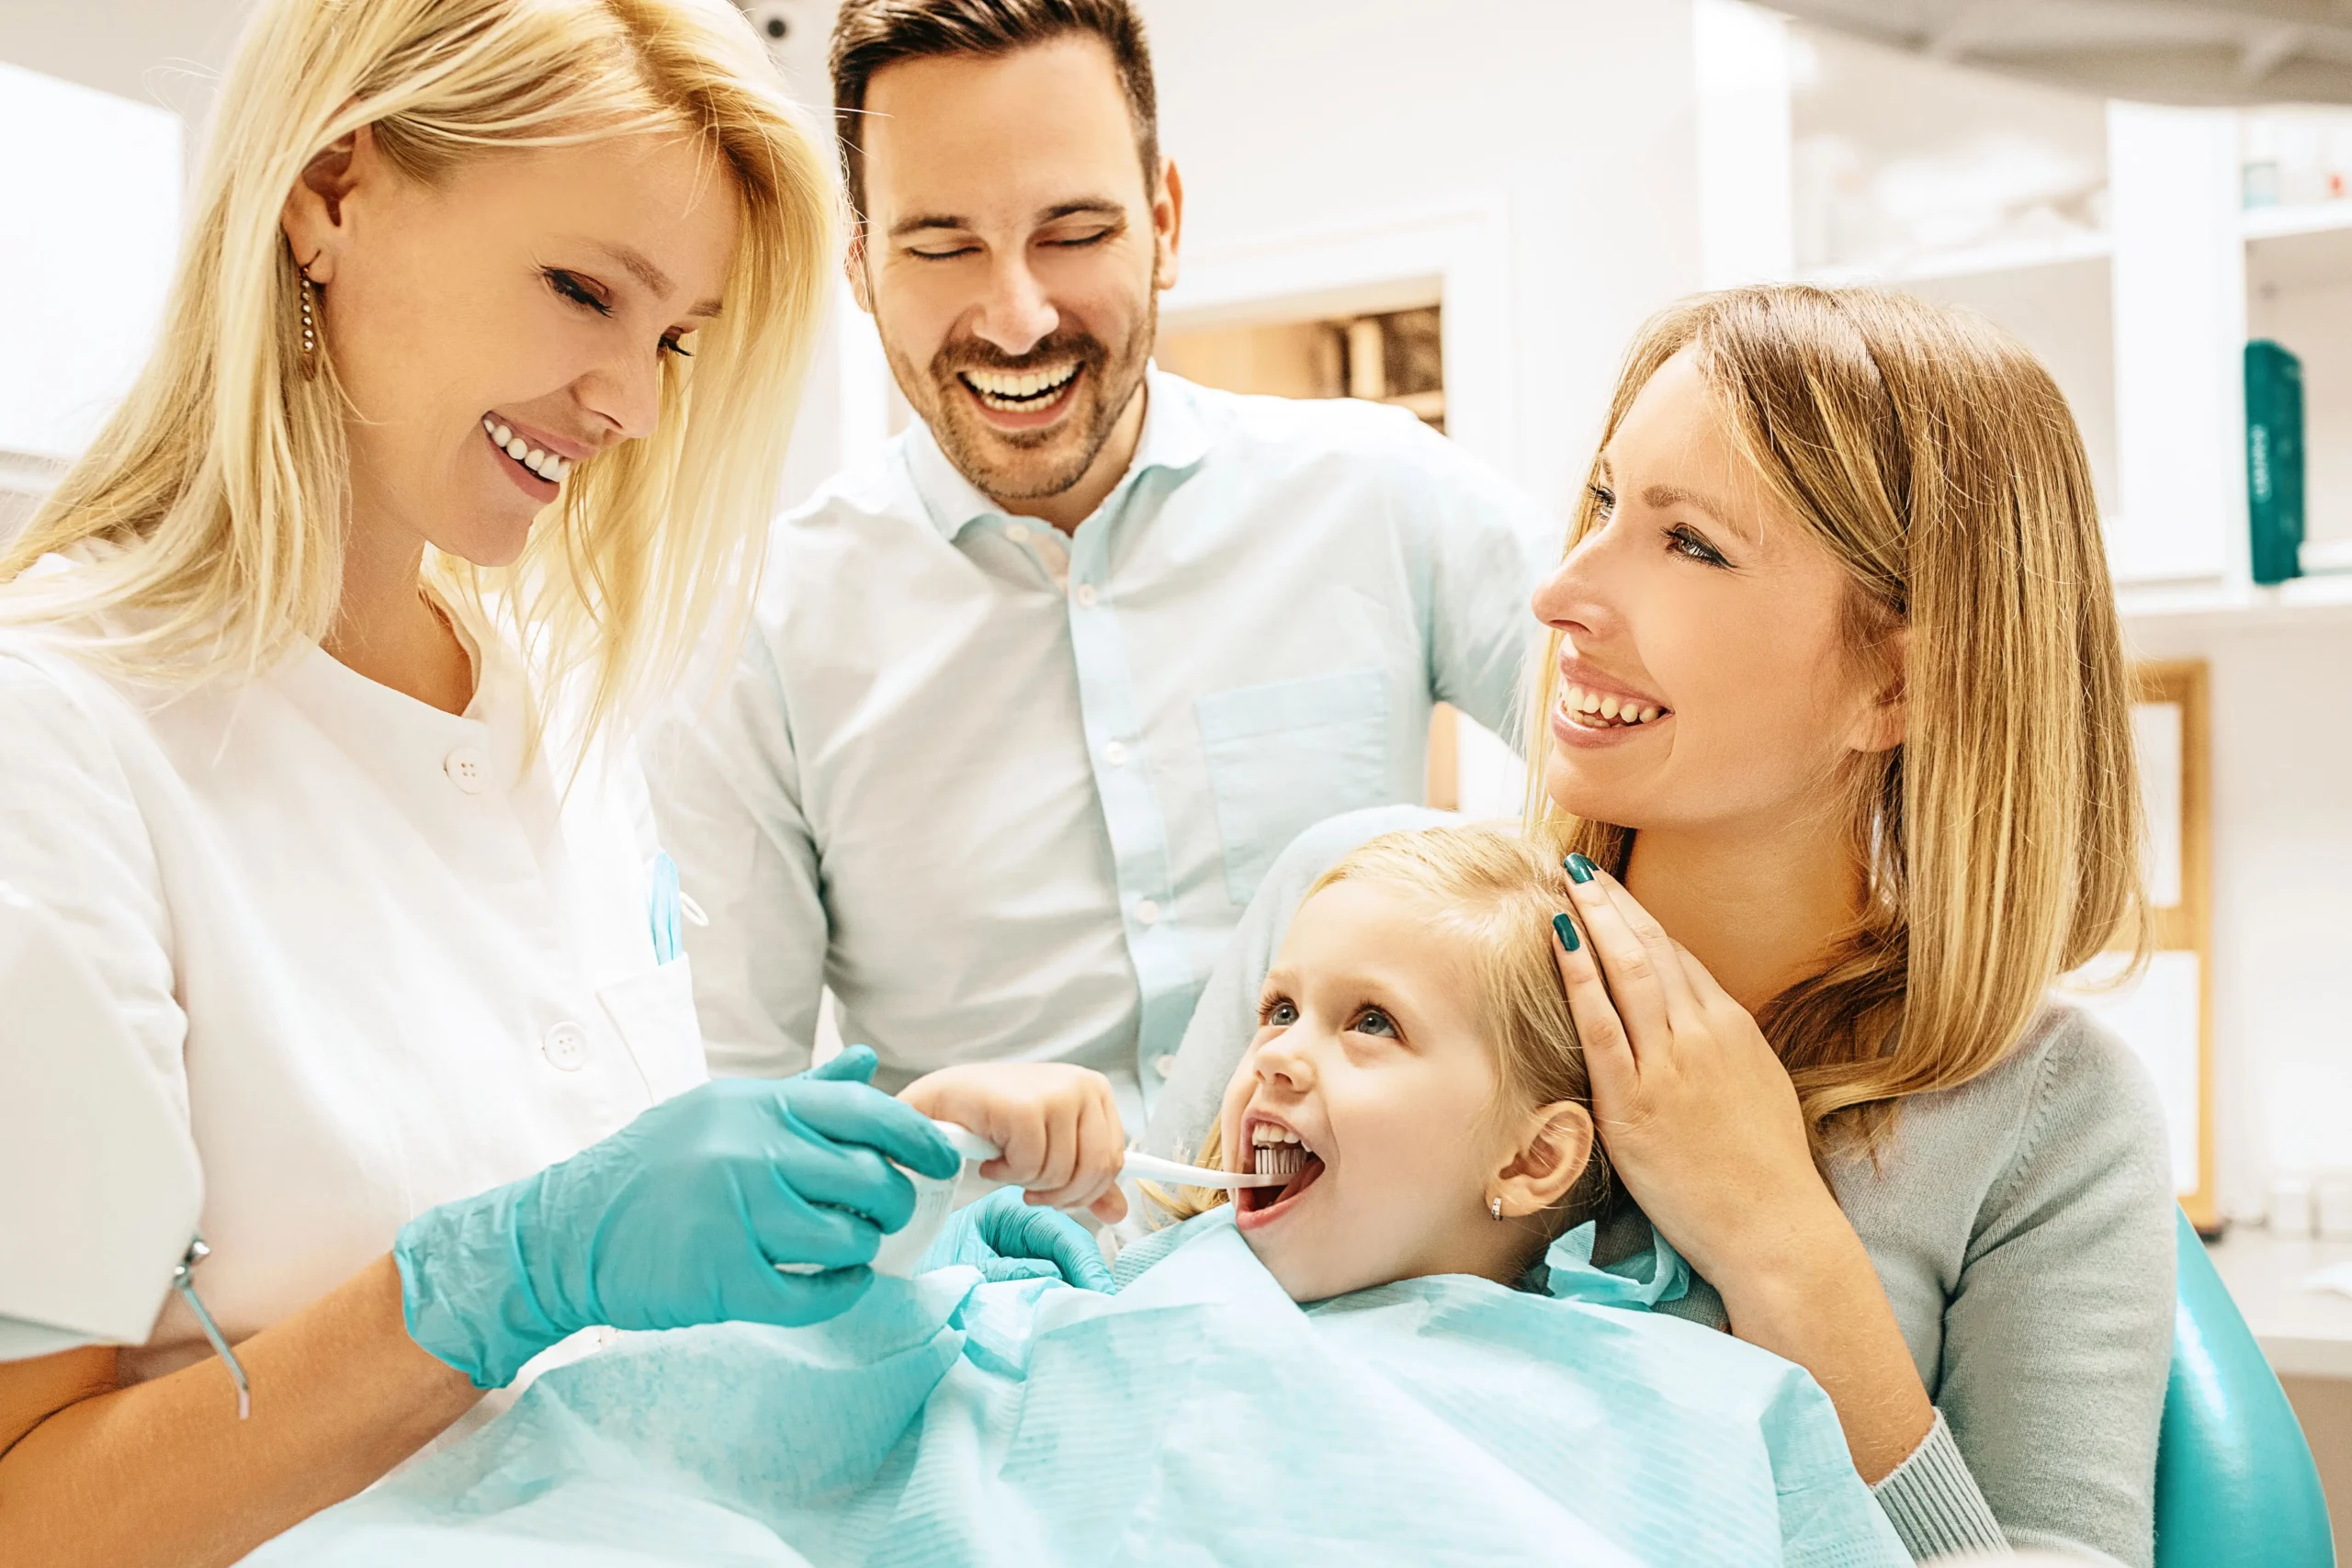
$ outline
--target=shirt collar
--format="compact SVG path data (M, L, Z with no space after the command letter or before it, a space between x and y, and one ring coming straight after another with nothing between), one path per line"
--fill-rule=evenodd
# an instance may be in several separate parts
M1157 468L1182 474L1197 466L1207 454L1208 441L1191 385L1151 366L1147 366L1145 417L1134 459L1103 504L1112 505L1141 475ZM952 543L968 525L986 517L1004 515L1003 509L975 487L944 454L927 425L919 420L910 426L905 438L905 458L914 490L941 536Z

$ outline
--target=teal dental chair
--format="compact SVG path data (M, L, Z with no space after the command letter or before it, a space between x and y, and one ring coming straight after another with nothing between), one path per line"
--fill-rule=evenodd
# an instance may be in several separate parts
M2177 1215L2178 1277L2176 1340L2161 1428L2154 1497L2156 1568L2333 1568L2336 1562L2321 1482L2301 1429L2284 1392L2185 1215Z

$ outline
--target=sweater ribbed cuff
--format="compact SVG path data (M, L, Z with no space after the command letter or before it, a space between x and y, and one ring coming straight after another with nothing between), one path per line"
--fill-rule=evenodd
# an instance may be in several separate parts
M1871 1489L1876 1500L1916 1562L1971 1551L2005 1551L2008 1548L2001 1529L1979 1489L1939 1408L1931 1430L1908 1457Z

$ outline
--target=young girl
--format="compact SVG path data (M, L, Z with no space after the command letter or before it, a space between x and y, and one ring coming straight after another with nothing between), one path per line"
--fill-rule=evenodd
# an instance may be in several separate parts
M1590 1267L1589 1214L1603 1191L1578 1042L1552 968L1547 912L1566 895L1558 864L1513 837L1449 829L1370 842L1321 879L1299 910L1265 987L1259 1032L1227 1089L1216 1134L1227 1165L1290 1178L1227 1203L1193 1192L1169 1201L1174 1219L1121 1254L1115 1296L947 1269L883 1291L826 1328L790 1334L742 1325L639 1339L545 1377L481 1438L290 1536L256 1563L368 1562L425 1551L444 1568L558 1560L593 1537L605 1563L760 1556L769 1536L813 1562L1463 1561L1574 1562L1898 1564L1905 1553L1852 1469L1827 1398L1796 1368L1734 1338L1636 1309L1679 1293L1688 1276L1664 1249L1611 1274ZM1006 1148L989 1170L1072 1205L1107 1196L1121 1154L1092 1138L1108 1083L1079 1068L978 1066L921 1079L904 1098Z

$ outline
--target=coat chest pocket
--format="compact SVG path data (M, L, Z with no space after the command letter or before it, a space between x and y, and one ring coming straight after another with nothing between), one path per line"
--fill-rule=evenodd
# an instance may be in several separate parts
M1389 802L1388 682L1376 669L1244 687L1200 697L1195 705L1226 865L1229 898L1237 908L1247 904L1276 856L1301 830L1333 815Z
M694 999L689 959L680 957L649 971L598 989L596 997L629 1051L653 1101L660 1102L706 1080L707 1074Z

